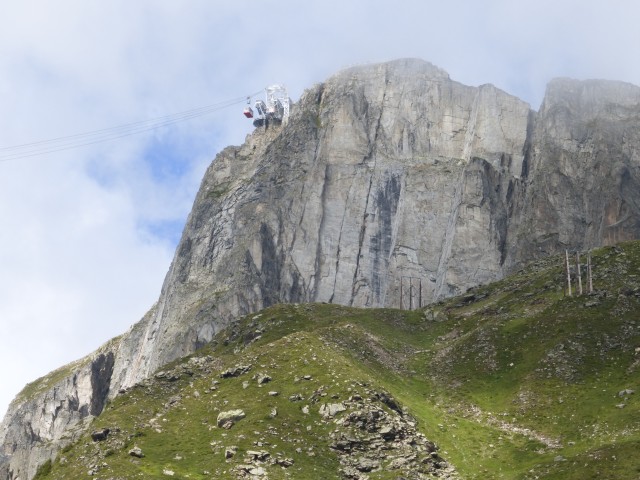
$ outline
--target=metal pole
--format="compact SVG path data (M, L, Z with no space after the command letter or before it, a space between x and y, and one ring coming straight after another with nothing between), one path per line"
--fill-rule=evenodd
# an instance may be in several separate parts
M578 295L582 295L583 291L582 290L581 271L580 266L580 256L579 252L576 252L576 271L577 279L578 291Z
M420 290L419 291L419 308L422 308L422 285L421 278L419 278L419 286Z
M593 293L592 273L591 256L591 252L589 249L587 259L587 265L588 285L589 293Z
M405 278L401 276L400 295L400 309L403 310L403 278Z
M571 297L572 295L571 284L571 280L569 262L568 250L565 250L565 267L567 278L567 288L568 296Z
M413 310L413 306L412 302L413 296L413 281L412 283L413 277L409 277L410 283L410 301L409 310Z

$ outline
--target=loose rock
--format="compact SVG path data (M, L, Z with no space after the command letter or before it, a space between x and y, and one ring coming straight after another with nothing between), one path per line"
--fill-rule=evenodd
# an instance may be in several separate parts
M246 415L244 411L240 409L236 409L234 410L224 411L219 414L217 418L217 423L218 427L226 428L227 429L232 427L236 423L240 420L246 417Z
M144 454L140 447L136 446L133 447L133 448L129 450L128 454L131 456L138 458L144 458L145 455Z

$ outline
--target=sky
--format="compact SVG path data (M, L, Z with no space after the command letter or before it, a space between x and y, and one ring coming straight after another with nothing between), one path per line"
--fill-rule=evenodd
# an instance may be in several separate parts
M105 142L20 158L6 154L27 151L10 147L140 122L246 97L273 83L285 83L294 102L305 89L346 67L407 57L422 58L446 70L454 80L470 85L491 83L539 108L547 82L554 77L617 79L640 85L640 62L636 61L640 42L640 3L635 0L483 0L321 0L236 0L229 2L210 0L56 0L0 0L0 417L24 384L91 352L138 321L156 300L204 171L224 146L241 144L253 128L242 114L243 102L189 120Z

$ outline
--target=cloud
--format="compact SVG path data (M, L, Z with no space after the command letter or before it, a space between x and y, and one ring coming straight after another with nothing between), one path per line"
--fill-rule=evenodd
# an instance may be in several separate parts
M275 82L286 84L295 99L308 87L347 66L402 57L421 57L447 70L453 79L473 85L491 83L539 107L547 80L555 76L614 78L640 84L640 65L629 54L640 42L640 32L633 23L640 15L640 5L633 1L490 1L370 0L307 2L280 0L222 2L150 0L104 2L28 0L4 4L0 26L0 148L143 120L247 95ZM203 172L216 153L229 143L241 143L251 127L240 114L241 105L143 135L32 158L0 162L0 362L3 387L0 393L0 412L25 383L91 351L138 320L155 301Z

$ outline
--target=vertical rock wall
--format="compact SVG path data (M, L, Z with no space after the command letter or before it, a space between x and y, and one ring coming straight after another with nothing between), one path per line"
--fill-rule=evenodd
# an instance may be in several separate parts
M530 155L530 169L520 215L513 219L521 225L517 229L517 241L511 248L510 255L515 262L525 261L532 256L546 255L565 249L584 249L640 238L640 88L623 82L583 81L556 78L549 85L533 131Z
M4 456L4 461L0 463L0 479L29 479L34 476L39 465L54 456L60 448L76 438L77 433L82 432L83 422L101 412L110 386L115 356L113 351L107 345L94 354L80 361L53 372L47 379L30 384L13 402L0 428L0 437L2 448L0 458Z
M130 342L125 360L128 371L122 378L126 386L138 381L166 362L193 350L233 318L278 302L332 302L361 307L400 306L401 277L414 277L422 283L424 303L500 277L505 269L509 192L519 185L530 118L529 105L491 86L470 87L451 81L446 73L425 62L406 60L375 66L348 70L306 92L285 127L256 131L242 147L223 150L207 172L161 295L157 314L151 319L140 341ZM117 374L126 367L115 361Z

